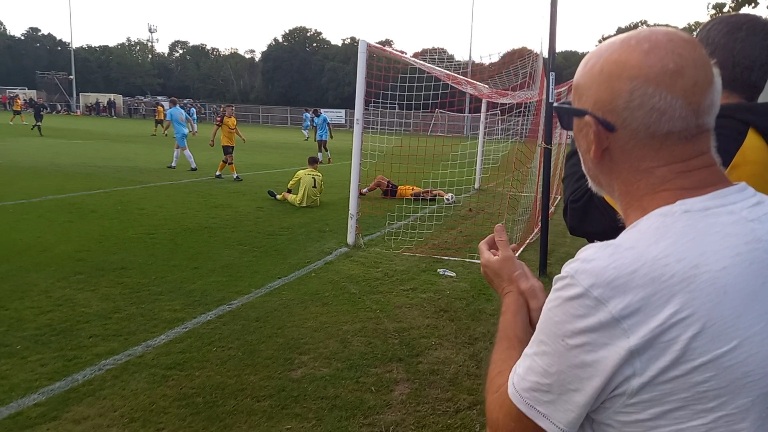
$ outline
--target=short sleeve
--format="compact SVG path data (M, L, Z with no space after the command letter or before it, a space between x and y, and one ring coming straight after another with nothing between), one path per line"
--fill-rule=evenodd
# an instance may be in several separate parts
M630 340L620 321L616 319L604 302L580 284L574 276L564 273L555 278L551 293L546 302L532 339L511 372L508 384L509 396L518 408L545 430L559 432L576 431L590 412L600 406L612 393L624 375L632 375Z

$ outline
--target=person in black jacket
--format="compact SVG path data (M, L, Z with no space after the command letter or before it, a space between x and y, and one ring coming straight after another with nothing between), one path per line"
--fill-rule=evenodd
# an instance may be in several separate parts
M729 179L734 182L745 182L761 193L768 194L768 102L757 102L768 81L768 20L752 14L732 14L715 18L706 23L699 31L697 38L720 69L723 88L721 106L716 123L716 150ZM583 170L578 151L572 139L565 161L563 180L564 220L571 235L583 238L590 242L613 240L626 228L617 207L610 197L602 197L591 189ZM563 116L568 114L560 107Z

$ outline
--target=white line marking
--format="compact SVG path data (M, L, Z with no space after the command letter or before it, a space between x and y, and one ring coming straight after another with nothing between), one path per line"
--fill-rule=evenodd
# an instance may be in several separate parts
M147 341L74 374L0 408L0 420L18 412L37 403L59 394L143 354L178 337L191 330L243 305L332 261L351 250L351 248L346 246L338 249L327 256L263 287L182 324L153 339ZM364 240L373 240L391 228L385 228L375 233L367 236Z
M141 355L182 335L187 332L282 286L332 261L352 249L346 246L334 251L327 256L263 287L182 324L153 339L147 341L74 374L0 408L0 420L5 418L37 403L59 394L82 383ZM403 225L436 209L440 204L427 208L403 221L397 223L364 237L364 242L375 239L391 230L397 229ZM459 197L466 197L476 192L472 191Z
M45 196L41 197L14 201L0 202L0 206L20 204L59 199L97 194L118 191L138 189L158 186L210 180L215 180L210 176L207 177L195 178L183 180L163 182L130 186L120 187L98 190L78 192L66 194ZM294 168L289 168L270 170L252 172L239 174L241 176L289 171L297 171L306 167L296 167ZM350 162L341 162L343 163L329 165L331 166L342 165Z

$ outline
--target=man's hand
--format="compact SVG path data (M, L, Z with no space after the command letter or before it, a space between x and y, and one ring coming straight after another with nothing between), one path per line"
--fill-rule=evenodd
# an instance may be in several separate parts
M209 146L212 147L214 147L215 143L214 139L211 139L209 142Z
M528 305L532 328L535 328L541 314L546 296L542 283L536 278L526 264L517 259L516 252L519 248L515 245L510 245L504 225L498 223L494 229L494 233L485 238L478 246L481 264L481 272L486 280L501 298L510 293L516 293L524 297Z
M334 137L332 133L330 133L330 139L334 139Z
M241 136L241 139L244 144L246 142L246 138Z

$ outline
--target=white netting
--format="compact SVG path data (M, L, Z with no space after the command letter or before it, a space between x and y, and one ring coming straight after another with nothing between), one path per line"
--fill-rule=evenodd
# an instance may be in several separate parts
M495 223L505 223L514 242L528 242L538 230L536 207L540 190L540 144L543 138L543 105L544 83L541 55L526 49L512 50L491 63L473 63L472 80L458 74L468 72L464 64L442 52L422 51L413 58L369 43L367 70L360 189L370 186L379 175L400 186L413 186L424 189L438 189L458 197L452 205L444 204L442 198L433 200L407 198L381 199L382 191L372 192L360 199L359 229L364 235L386 226L386 249L460 258L473 258L477 242L490 231ZM554 174L562 173L560 145L556 153ZM570 86L563 86L557 100L565 98ZM558 132L555 143L564 144L565 136ZM560 182L558 177L553 180L553 186Z

